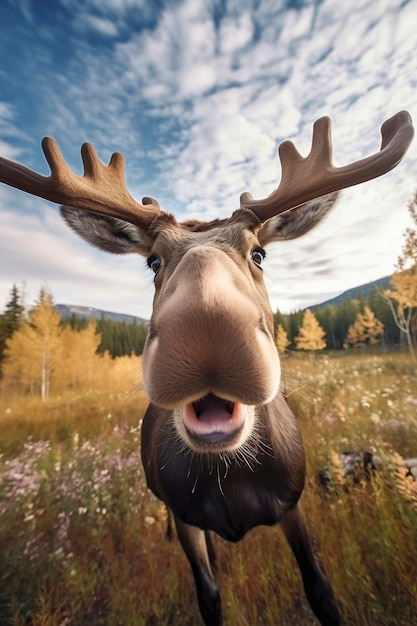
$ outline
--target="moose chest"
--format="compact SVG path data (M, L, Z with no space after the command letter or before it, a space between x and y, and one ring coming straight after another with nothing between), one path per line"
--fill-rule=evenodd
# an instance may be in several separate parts
M230 458L220 455L214 457L192 454L173 444L174 438L169 427L164 435L156 426L151 411L145 416L142 428L142 455L148 486L156 496L163 500L181 521L204 530L214 531L227 541L237 542L251 529L260 525L271 525L279 522L285 512L292 508L298 499L303 487L302 481L293 482L292 477L297 474L271 452L258 451L256 456ZM148 454L151 447L153 454Z

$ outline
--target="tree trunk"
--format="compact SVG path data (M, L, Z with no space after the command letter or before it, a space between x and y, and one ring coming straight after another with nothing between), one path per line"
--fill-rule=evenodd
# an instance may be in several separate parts
M49 354L47 350L43 350L42 357L42 365L41 388L41 395L42 401L46 401L49 395L50 375L50 369Z

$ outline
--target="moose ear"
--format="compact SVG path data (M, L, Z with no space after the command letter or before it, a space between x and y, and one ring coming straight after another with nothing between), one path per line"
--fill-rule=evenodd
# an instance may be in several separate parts
M264 246L275 241L284 241L294 239L302 236L308 232L321 222L335 204L339 196L339 192L334 192L310 201L276 216L266 221L258 234L260 244Z
M152 246L152 241L150 237L146 236L140 228L120 219L94 213L87 210L65 206L60 207L61 214L68 226L73 230L82 238L90 244L102 250L116 254L137 253L146 256L149 254Z

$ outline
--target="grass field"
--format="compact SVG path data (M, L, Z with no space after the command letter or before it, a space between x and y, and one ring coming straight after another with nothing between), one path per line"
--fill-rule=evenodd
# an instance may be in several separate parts
M52 397L45 404L36 399L0 395L0 626L201 626L189 567L177 542L166 540L166 510L146 489L139 456L140 422L146 401L134 386L130 375L111 387ZM417 456L417 375L409 356L398 354L317 354L315 358L297 353L283 359L284 385L291 407L296 411L304 439L308 462L308 476L303 500L316 553L331 582L347 626L410 626L417 623L417 484L406 478L401 458ZM316 624L304 598L297 568L278 527L253 530L241 543L232 546L217 538L221 590L225 612L225 626L303 626ZM361 480L355 485L343 484L336 454L349 449L368 450L381 456L384 468L369 481ZM330 490L318 483L318 469L327 465L333 478Z

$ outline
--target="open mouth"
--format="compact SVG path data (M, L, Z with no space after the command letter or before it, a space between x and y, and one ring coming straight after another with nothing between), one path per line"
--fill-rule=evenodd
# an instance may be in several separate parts
M183 409L183 417L184 425L188 432L193 438L202 440L206 442L217 442L226 441L236 436L242 430L245 420L245 415L242 403L228 401L212 394L208 394L199 400L188 404Z

